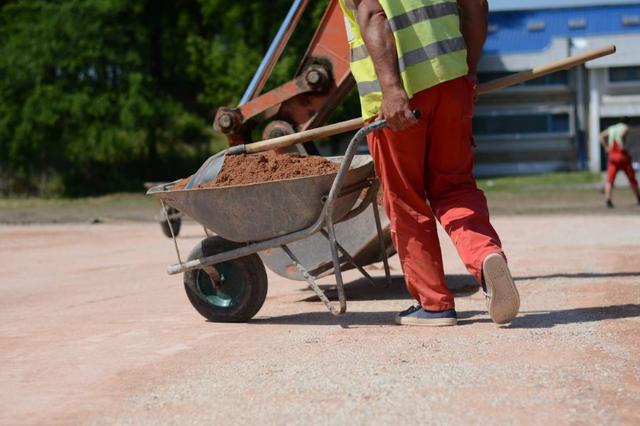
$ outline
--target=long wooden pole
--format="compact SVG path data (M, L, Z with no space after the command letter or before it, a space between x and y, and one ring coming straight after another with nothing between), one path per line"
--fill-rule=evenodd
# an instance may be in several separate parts
M616 48L613 44L593 50L521 72L483 84L479 86L478 93L481 95L528 81L562 70L568 69L592 60L616 53ZM285 148L296 144L303 143L359 129L364 125L362 118L357 118L350 120L267 140L253 143L246 145L246 153L253 153L268 150Z
M478 89L478 94L484 94L522 83L534 79L562 70L570 69L576 66L595 59L615 53L617 48L613 45L609 45L601 48L592 50L538 67L527 70L511 75L480 85Z

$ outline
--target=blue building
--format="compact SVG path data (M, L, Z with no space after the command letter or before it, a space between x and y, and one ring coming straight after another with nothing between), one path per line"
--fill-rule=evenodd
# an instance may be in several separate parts
M478 147L476 173L480 175L519 174L581 169L602 170L604 157L598 141L599 131L624 116L632 117L631 150L637 162L640 158L640 1L610 0L560 0L552 1L492 0L488 38L480 68L480 80L486 81L609 44L617 45L617 53L568 71L564 71L518 86L483 96L477 106L474 131Z

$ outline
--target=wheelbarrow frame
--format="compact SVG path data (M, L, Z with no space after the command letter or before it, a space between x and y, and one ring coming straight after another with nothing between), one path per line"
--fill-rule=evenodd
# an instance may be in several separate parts
M360 129L350 141L328 195L323 197L324 205L315 223L308 227L282 236L250 243L239 248L211 256L182 261L174 234L173 238L178 258L178 263L170 265L167 269L169 276L201 268L214 279L218 275L214 267L217 264L240 258L266 250L279 247L286 253L310 287L327 307L332 314L339 315L346 312L347 306L341 267L342 263L352 263L367 279L372 280L369 275L337 241L335 230L334 211L336 202L341 196L366 189L366 194L340 221L346 221L360 214L372 204L377 234L387 283L392 282L377 200L380 182L373 176L365 181L344 188L344 179L350 168L358 147L365 139L368 134L386 127L386 120L378 120ZM319 232L328 240L331 252L339 304L338 306L331 302L315 281L315 277L310 274L287 245L309 237ZM166 210L166 206L161 199L162 207ZM340 253L345 260L341 260Z

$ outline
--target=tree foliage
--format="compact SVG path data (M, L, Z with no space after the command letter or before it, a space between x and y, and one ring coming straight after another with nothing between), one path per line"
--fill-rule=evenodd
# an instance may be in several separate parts
M291 0L245 0L238 2L215 0L8 0L0 3L0 189L4 192L32 192L75 195L125 189L139 189L143 180L166 180L192 172L216 143L209 125L217 106L236 105L291 4ZM326 0L313 3L270 81L272 86L291 78L326 4Z

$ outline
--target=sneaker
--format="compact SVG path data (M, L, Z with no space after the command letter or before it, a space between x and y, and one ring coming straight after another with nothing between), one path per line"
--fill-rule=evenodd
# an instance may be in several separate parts
M504 257L497 252L486 257L483 262L483 278L488 312L493 321L498 324L505 324L510 322L518 313L520 303L519 294Z
M614 206L611 200L607 200L606 203L606 207L612 209L610 208L614 208Z
M399 313L395 318L396 325L406 325L429 326L435 327L442 326L453 326L457 324L457 314L455 309L451 309L443 311L429 311L425 310L419 305L415 305L404 311Z

